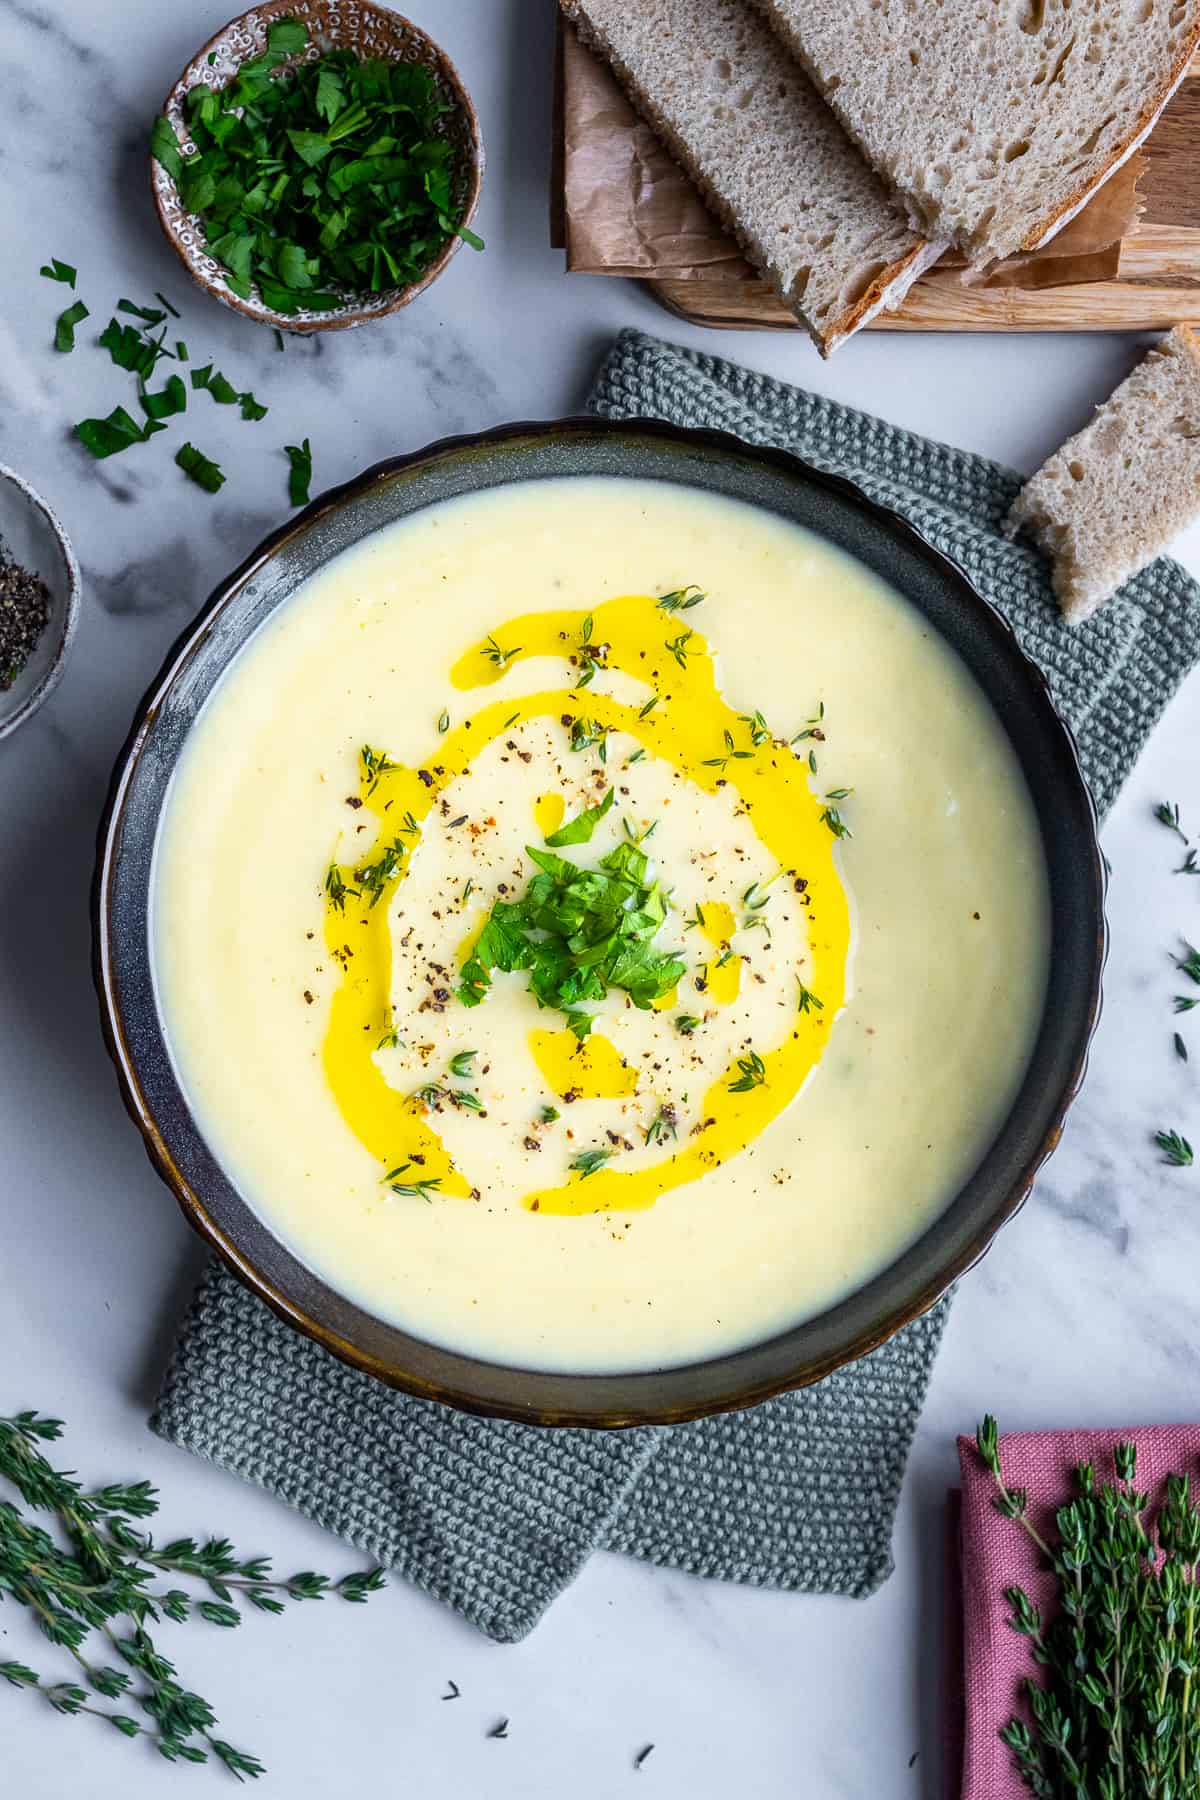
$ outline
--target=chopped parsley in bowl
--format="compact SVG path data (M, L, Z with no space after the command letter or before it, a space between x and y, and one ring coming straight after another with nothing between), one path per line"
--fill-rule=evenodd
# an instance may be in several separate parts
M163 229L193 276L223 302L262 322L303 330L345 326L403 307L441 272L461 240L480 250L482 242L469 228L481 184L483 154L473 107L448 59L421 31L397 15L363 3L352 20L330 4L311 5L307 22L287 16L287 0L279 0L227 26L182 74L152 130L152 183Z

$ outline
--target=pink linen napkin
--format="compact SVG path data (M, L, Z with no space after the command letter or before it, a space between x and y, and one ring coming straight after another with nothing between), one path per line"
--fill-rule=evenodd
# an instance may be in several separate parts
M1055 1593L1055 1577L1038 1567L1038 1552L1021 1525L995 1511L996 1484L979 1457L974 1438L958 1438L962 1484L957 1545L961 1604L959 1619L962 1639L961 1800L1027 1800L1028 1793L998 1732L1015 1715L1029 1719L1021 1688L1026 1675L1040 1676L1025 1639L1011 1628L1004 1588L1015 1585L1025 1588L1035 1605L1049 1612ZM1007 1488L1025 1488L1030 1496L1029 1519L1048 1543L1055 1543L1054 1511L1073 1493L1073 1470L1080 1462L1093 1461L1099 1482L1113 1478L1112 1449L1116 1443L1132 1439L1137 1445L1137 1485L1155 1509L1163 1499L1167 1475L1195 1473L1200 1459L1200 1425L1170 1425L1124 1430L1039 1431L1001 1435L999 1442L1000 1462ZM953 1711L955 1676L954 1643L948 1642L951 1676L947 1697ZM947 1794L955 1793L953 1749L947 1755Z

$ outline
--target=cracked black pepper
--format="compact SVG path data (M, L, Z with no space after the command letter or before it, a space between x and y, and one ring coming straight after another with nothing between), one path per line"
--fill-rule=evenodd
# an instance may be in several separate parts
M28 662L48 623L50 607L50 597L42 578L5 559L0 549L0 692L9 689Z

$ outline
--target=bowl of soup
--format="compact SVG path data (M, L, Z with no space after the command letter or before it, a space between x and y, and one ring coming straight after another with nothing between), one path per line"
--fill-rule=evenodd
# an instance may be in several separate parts
M173 651L141 710L114 777L97 870L94 945L104 1025L126 1103L162 1176L203 1238L267 1304L338 1356L407 1391L480 1412L547 1424L670 1422L759 1401L863 1355L936 1301L1020 1205L1079 1085L1097 1012L1106 931L1095 816L1070 735L1002 618L908 525L839 479L717 433L591 420L503 428L383 463L313 504L225 581Z

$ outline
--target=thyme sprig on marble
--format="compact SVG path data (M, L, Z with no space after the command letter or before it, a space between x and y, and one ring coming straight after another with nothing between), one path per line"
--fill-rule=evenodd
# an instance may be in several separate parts
M1057 1612L1048 1619L1019 1586L1005 1589L1012 1628L1027 1639L1043 1679L1025 1681L1030 1720L1011 1719L1000 1732L1028 1789L1040 1800L1136 1800L1182 1800L1200 1790L1200 1521L1186 1475L1168 1475L1163 1505L1152 1516L1147 1495L1136 1490L1137 1448L1131 1441L1113 1445L1113 1479L1098 1480L1094 1464L1077 1465L1072 1496L1056 1512L1052 1543L1031 1523L1027 1492L1007 1486L1001 1467L996 1420L988 1415L976 1431L979 1455L997 1483L996 1509L1025 1529L1057 1581Z
M161 1545L134 1524L158 1511L157 1492L146 1480L86 1491L72 1474L55 1469L41 1448L62 1436L62 1422L31 1410L0 1418L0 1474L28 1509L0 1496L0 1595L28 1608L46 1639L73 1659L69 1679L48 1679L18 1659L0 1661L0 1676L12 1687L38 1693L58 1714L97 1716L128 1738L145 1737L169 1762L218 1762L240 1781L265 1773L262 1762L216 1734L217 1716L209 1702L184 1686L150 1634L165 1618L180 1624L195 1619L227 1629L242 1623L241 1605L270 1615L284 1612L287 1602L320 1599L329 1593L359 1603L385 1584L380 1569L352 1573L336 1582L308 1570L279 1580L266 1557L241 1558L226 1539L177 1538ZM210 1598L159 1580L175 1576L199 1582ZM98 1704L100 1700L121 1701L144 1716ZM38 1513L50 1515L58 1535L35 1520Z

